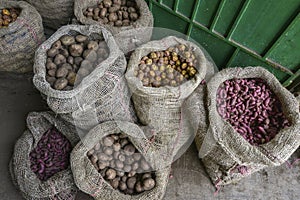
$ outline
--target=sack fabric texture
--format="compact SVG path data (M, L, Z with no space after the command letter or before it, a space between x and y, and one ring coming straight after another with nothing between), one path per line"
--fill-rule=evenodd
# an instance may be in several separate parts
M112 36L105 28L95 25L87 26L69 25L61 28L39 47L36 53L34 68L34 74L33 82L36 88L45 96L48 106L56 113L63 113L65 114L74 112L80 109L82 110L93 104L99 99L104 99L111 94L117 83L116 79L122 77L126 68L126 60L124 55L117 46ZM72 35L76 35L79 33L88 36L93 39L104 39L109 49L109 55L107 59L102 62L87 76L78 84L70 91L61 91L53 89L50 84L46 80L46 68L45 64L47 59L47 51L55 41L56 41L62 36L67 34ZM118 99L111 100L110 103L115 103L112 101L118 101Z
M216 187L236 182L245 177L255 172L267 167L278 166L285 162L298 147L300 144L300 122L299 105L295 97L286 89L282 86L275 76L262 67L248 67L244 68L231 68L225 69L214 75L214 77L208 82L207 87L208 94L207 99L209 125L207 131L200 131L207 134L199 136L198 141L199 156L202 160L209 175ZM253 146L248 142L239 134L235 130L235 129L218 114L216 105L217 91L220 86L223 82L235 78L259 78L265 80L267 84L279 99L281 103L284 114L290 122L291 126L280 130L275 137L270 142L257 146Z
M23 1L10 1L0 0L0 9L5 8L17 8L22 10L15 22L10 23L8 27L0 28L0 71L8 71L12 72L23 73L32 71L34 56L35 52L38 47L45 39L44 35L44 31L41 17L34 7L27 3Z
M99 200L159 200L163 198L165 193L169 177L170 167L162 168L155 171L156 179L156 186L152 190L136 195L126 195L112 188L112 186L107 182L105 180L92 164L87 156L87 152L91 149L103 138L108 135L122 133L126 135L137 149L145 158L148 162L152 164L148 157L149 148L147 148L149 143L142 131L137 125L129 122L119 121L109 121L98 125L91 130L76 146L71 153L71 165L75 182L79 189Z
M130 89L132 93L133 102L138 119L144 125L152 128L152 134L158 147L159 148L168 146L173 151L173 155L176 155L177 151L192 137L191 132L184 129L189 129L184 118L182 111L183 109L182 104L193 92L204 78L206 74L208 62L202 50L198 46L191 42L172 36L161 39L163 40L152 41L136 49L131 56L126 74L125 75ZM189 47L191 47L199 64L196 67L198 71L194 78L184 83L177 87L172 87L168 86L156 88L150 87L144 87L141 82L134 74L135 69L137 69L141 59L145 56L154 51L161 51L178 44L184 44Z
M74 0L57 0L53 1L45 0L25 0L29 3L35 7L42 17L44 25L49 28L55 29L55 30L61 27L61 26L69 24L73 16Z
M140 15L138 19L132 25L128 26L123 26L119 27L113 26L96 21L83 15L83 12L89 7L97 6L96 5L103 0L84 0L86 1L79 0L75 0L74 5L74 13L77 19L80 23L89 25L94 24L98 24L108 29L115 37L120 49L125 53L127 53L133 50L137 47L151 40L152 33L152 29L154 22L153 16L148 7L147 3L143 0L135 0L136 3L139 10Z
M202 143L207 132L209 126L208 117L208 111L206 103L207 101L207 89L206 84L213 76L218 70L215 64L208 54L207 56L206 54L206 58L208 58L209 62L207 69L207 72L204 80L186 100L183 104L185 115L190 124L189 126L193 128L193 132L195 137L194 141L198 149L200 149L202 145Z
M50 112L43 112L39 113L33 112L27 116L27 126L28 128L15 144L13 156L10 162L10 171L13 182L20 191L25 199L53 200L55 199L59 200L74 199L77 192L77 188L74 182L73 176L71 171L71 167L54 175L45 181L41 181L30 168L30 161L29 154L34 149L45 132L54 126L59 131L68 139L73 147L78 143L79 137L77 136L75 127L56 117L54 113Z
M137 122L137 120L131 99L130 93L125 77L115 76L111 74L106 73L107 78L103 78L104 82L103 83L103 88L107 86L107 90L98 91L103 93L101 98L100 98L93 104L88 105L73 112L68 114L59 114L62 118L71 123L84 131L89 130L98 124L107 121L122 120L124 121Z

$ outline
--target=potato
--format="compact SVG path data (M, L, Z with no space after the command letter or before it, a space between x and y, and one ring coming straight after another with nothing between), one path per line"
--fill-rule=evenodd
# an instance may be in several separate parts
M75 65L80 66L82 61L83 61L83 58L81 57L75 57L74 60L74 64L77 64Z
M83 46L79 44L72 44L69 49L69 51L72 56L77 57L81 56L83 52Z
M56 69L52 69L47 72L49 76L54 77L55 77L56 71Z
M108 169L106 172L106 178L109 180L111 180L115 178L116 176L116 171L113 169Z
M59 49L62 47L61 41L59 40L57 41L52 44L52 48Z
M110 180L110 185L115 189L117 189L119 185L119 181L118 178L113 179L111 182Z
M148 191L154 188L156 184L154 180L155 179L149 178L148 178L144 180L143 183L143 189L147 191Z
M130 145L126 145L124 148L125 154L128 156L130 156L134 154L136 149L132 144L128 144Z
M69 81L65 78L60 78L56 80L54 84L54 89L58 90L62 90L63 89L67 86L68 82Z
M138 193L140 193L144 191L143 186L142 188L142 183L141 182L137 182L135 186L135 191Z
M73 36L65 35L61 37L60 40L63 45L68 46L75 43L75 38Z
M54 63L57 65L60 65L66 63L66 57L65 57L61 54L57 54L54 59Z
M79 43L83 43L87 41L88 37L83 35L77 35L75 38L75 40Z
M114 146L113 147L114 151L120 151L121 147L120 143L116 143L112 145Z
M59 52L58 49L54 48L52 48L47 51L47 56L52 58L56 56Z
M114 22L118 20L118 17L116 13L114 12L109 14L108 18L110 22Z
M104 145L107 146L112 146L114 142L114 139L111 137L105 137L103 141Z
M68 70L67 68L62 66L63 67L58 68L56 72L56 77L58 78L62 78L67 76L69 71Z
M57 66L51 61L46 63L46 68L49 70L53 69L57 69Z
M88 49L96 51L98 50L99 46L97 41L90 41L87 46Z
M122 26L123 22L122 24L122 20L118 20L115 22L115 26L120 27L118 26Z
M136 177L131 177L127 179L127 188L132 189L134 189L135 185L137 181Z

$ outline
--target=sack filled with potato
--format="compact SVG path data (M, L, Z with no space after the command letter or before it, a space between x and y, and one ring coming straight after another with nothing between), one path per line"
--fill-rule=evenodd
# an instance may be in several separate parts
M25 199L36 199L47 200L58 199L62 200L67 199L75 199L77 190L70 167L69 159L72 148L76 145L79 140L75 127L65 122L61 119L56 117L54 113L50 112L43 112L39 113L33 112L27 116L27 126L28 128L15 144L14 151L9 167L14 185L18 188Z
M44 31L41 17L34 7L27 3L23 1L7 1L1 0L0 3L0 65L0 71L8 71L12 72L23 73L32 71L32 68L34 57L35 52L38 47L44 40Z
M267 167L278 166L284 163L298 147L300 144L300 120L299 105L295 97L285 88L280 83L275 76L262 67L248 67L244 68L231 68L225 69L214 75L207 85L208 95L207 99L209 126L206 134L198 140L202 145L198 146L199 154L212 181L216 187L236 182L241 179L257 171Z
M154 152L150 141L145 136L141 128L137 125L129 122L119 121L109 121L98 125L91 129L87 135L76 145L71 154L71 164L75 182L79 189L84 192L99 200L111 200L120 199L124 200L129 199L159 200L163 198L165 193L169 177L170 170L170 166L159 166L160 155Z
M190 128L184 124L185 120L183 112L186 108L182 106L183 102L191 95L205 77L209 62L204 53L204 50L193 43L173 36L170 36L157 41L153 41L141 46L134 51L130 58L127 71L125 75L130 89L132 93L132 97L137 116L140 121L143 125L153 128L153 134L158 145L163 145L174 146L174 154L194 135L188 131L184 130Z
M104 28L96 25L86 26L69 25L61 28L39 47L36 53L34 68L34 74L33 82L35 86L44 96L48 105L55 113L64 114L69 114L81 109L83 111L91 106L97 106L105 104L111 108L115 105L119 105L125 99L116 98L116 87L120 85L122 86L126 85L122 78L126 68L126 62L124 54L120 51L111 34ZM127 101L123 106L130 106ZM111 112L107 107L106 111Z
M138 46L147 42L151 39L152 33L152 29L154 21L153 16L148 7L147 3L143 0L88 0L84 1L78 0L74 0L74 13L78 21L79 21L83 24L98 24L103 26L112 32L121 50L125 53L134 50Z

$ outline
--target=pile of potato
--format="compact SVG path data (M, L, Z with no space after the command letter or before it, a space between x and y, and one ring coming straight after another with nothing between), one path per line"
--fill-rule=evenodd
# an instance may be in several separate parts
M47 60L46 64L47 72L46 79L54 89L59 90L73 90L75 83L79 84L83 78L90 74L95 68L99 64L109 56L109 50L105 41L103 40L96 40L90 39L86 36L79 34L75 36L67 35L62 36L60 39L53 43L52 47L47 51Z
M178 44L177 46L171 47L164 51L160 51L152 52L142 58L138 67L134 72L134 75L139 78L142 82L144 86L148 87L152 87L171 86L175 87L180 85L188 80L193 79L197 72L195 66L198 62L193 52L194 51L183 44Z
M155 175L152 171L151 167L145 159L129 140L127 136L121 133L117 134L110 135L104 138L97 143L94 148L88 151L87 154L93 165L106 181L108 181L113 188L118 190L126 194L135 195L143 192L148 191L154 188L156 184Z
M5 9L0 9L0 28L3 27L8 27L9 24L15 21L16 21L16 20L20 14L21 10L17 8L3 8Z
M136 2L133 0L103 0L96 6L98 7L89 7L85 10L83 14L87 17L100 22L103 24L108 24L108 25L120 27L121 26L129 26L139 18L139 11Z
M46 131L38 142L36 147L31 151L29 156L30 158L30 168L37 176L41 181L46 181L51 177L59 172L68 168L70 163L69 164L70 155L72 148L70 141L60 132L56 128L52 127L52 128Z
M282 105L280 101L264 80L257 78L249 78L247 79L233 79L227 80L218 88L217 99L217 110L221 117L231 124L240 135L251 144L257 146L269 142L278 134L281 129L289 127L290 124L283 112Z

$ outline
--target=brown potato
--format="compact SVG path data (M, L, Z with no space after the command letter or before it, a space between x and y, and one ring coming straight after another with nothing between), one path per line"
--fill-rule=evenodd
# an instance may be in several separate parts
M83 43L87 41L88 37L80 34L76 36L75 39L78 43Z
M61 37L60 40L63 45L68 46L75 43L75 38L73 36L67 35L65 35Z
M108 169L106 172L106 178L109 180L113 180L116 176L116 171L113 169Z
M72 44L69 49L70 54L74 57L78 57L82 55L83 51L83 46L78 44Z
M51 61L46 63L46 68L49 70L53 69L57 69L57 66Z
M114 12L109 14L108 18L110 22L114 22L118 20L118 17L116 13Z
M119 186L119 182L118 178L113 179L111 182L110 180L110 185L115 189L117 189Z
M47 56L52 58L56 56L59 52L58 49L52 48L47 51Z
M156 184L154 180L155 179L149 178L148 178L144 180L143 183L143 189L147 191L148 191L154 188Z
M122 26L123 22L121 20L117 20L114 25L118 27L121 26Z
M66 63L66 57L65 57L61 54L57 54L54 59L54 63L57 65L60 65Z
M58 78L62 78L67 76L69 71L68 70L67 68L62 66L63 67L58 68L56 72L56 77Z
M132 189L134 189L135 185L137 181L136 177L131 177L127 179L127 188Z
M54 89L58 90L62 90L63 89L67 86L68 82L69 81L65 78L60 78L56 80L54 84Z
M138 193L140 193L144 191L144 187L143 189L142 184L141 182L137 182L135 186L135 191Z

